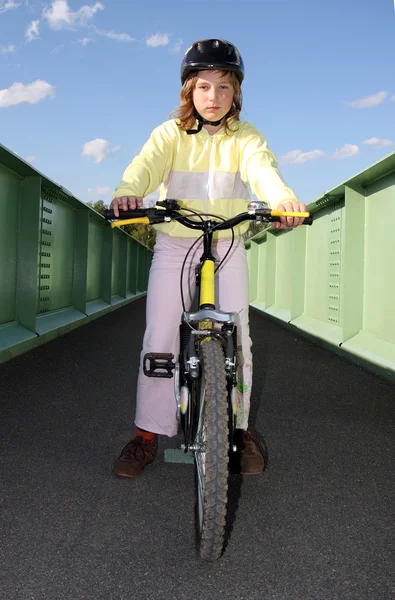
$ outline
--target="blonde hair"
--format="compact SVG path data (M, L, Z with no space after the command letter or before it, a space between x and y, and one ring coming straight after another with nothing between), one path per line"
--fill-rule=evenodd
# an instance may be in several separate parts
M198 72L192 72L185 81L181 89L180 96L180 105L172 112L170 116L174 116L178 121L177 123L181 130L185 131L194 127L196 120L196 110L193 101L193 94L198 76ZM242 106L242 95L241 86L239 80L234 72L218 70L222 77L229 75L234 91L233 103L228 115L224 121L225 132L232 131L229 124L234 121L238 121Z

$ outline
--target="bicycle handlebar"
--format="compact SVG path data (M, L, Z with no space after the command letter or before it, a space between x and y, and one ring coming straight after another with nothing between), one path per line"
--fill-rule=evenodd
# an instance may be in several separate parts
M129 224L158 224L175 220L190 228L204 231L206 227L205 223L200 220L194 220L188 216L181 214L183 210L187 211L190 209L183 209L175 200L166 200L161 202L157 202L156 207L150 208L138 208L133 210L119 211L119 217L116 217L113 210L109 209L105 210L104 216L106 220L113 221L111 227L117 227ZM212 229L219 230L229 229L247 220L257 220L263 222L277 222L281 220L281 217L297 217L304 218L303 225L311 225L313 221L313 217L307 212L300 213L274 210L269 208L253 208L247 212L241 213L224 221L214 219L212 215L199 214L197 213L192 215L196 218L208 216L213 224Z

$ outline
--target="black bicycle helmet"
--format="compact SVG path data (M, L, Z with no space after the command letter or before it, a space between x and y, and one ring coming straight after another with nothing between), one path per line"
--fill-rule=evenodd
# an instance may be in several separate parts
M196 42L187 50L183 58L181 68L181 82L184 83L190 73L203 70L220 70L231 71L235 73L241 83L244 78L244 66L242 58L239 52L235 46L226 40L214 39L205 39Z

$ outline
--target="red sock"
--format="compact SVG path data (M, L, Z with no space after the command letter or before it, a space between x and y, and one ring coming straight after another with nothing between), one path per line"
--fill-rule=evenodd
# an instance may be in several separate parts
M146 441L154 441L155 439L155 434L151 432L136 427L136 436L144 437L142 438Z

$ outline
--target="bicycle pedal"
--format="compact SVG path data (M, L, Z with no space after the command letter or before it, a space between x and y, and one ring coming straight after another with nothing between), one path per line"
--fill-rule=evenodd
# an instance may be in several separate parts
M161 378L173 378L173 373L171 372L175 369L175 364L173 361L174 355L169 353L148 353L144 355L143 364L143 370L144 374L148 377ZM146 366L147 360L149 363L149 367Z
M164 454L164 461L169 463L173 463L194 464L194 457L192 452L190 450L186 453L181 449L165 449Z

